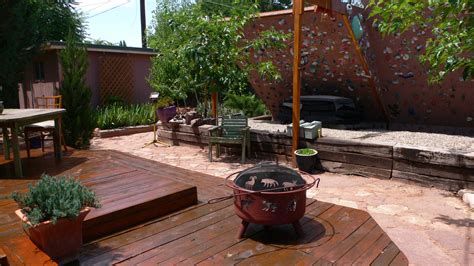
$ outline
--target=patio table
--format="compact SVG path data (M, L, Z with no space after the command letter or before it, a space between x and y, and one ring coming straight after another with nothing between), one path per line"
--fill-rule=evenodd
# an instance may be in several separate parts
M62 156L61 151L61 140L60 136L61 128L61 115L67 111L64 109L5 109L1 115L0 113L0 126L2 126L4 155L6 160L10 160L10 146L12 146L13 150L15 174L18 178L23 176L19 146L18 136L20 127L31 124L49 120L54 120L55 124L54 134L54 154L57 159L61 159ZM11 142L8 138L8 128L11 128Z

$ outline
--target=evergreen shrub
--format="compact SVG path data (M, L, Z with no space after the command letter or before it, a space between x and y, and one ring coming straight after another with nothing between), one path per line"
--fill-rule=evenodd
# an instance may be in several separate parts
M25 213L30 223L34 226L42 222L50 220L54 225L59 218L74 218L78 216L81 210L87 207L99 208L100 204L96 198L95 193L75 179L62 176L55 177L44 174L36 185L29 185L29 191L23 194L16 192L12 193L11 198L17 202L20 207Z
M60 92L63 97L63 107L67 110L62 119L65 135L65 140L68 145L77 148L82 148L89 145L90 140L97 123L97 119L91 105L91 101L92 93L90 88L86 84L85 77L88 67L88 58L86 49L83 44L78 43L71 33L67 40L65 49L61 51L60 55L63 74L63 80Z

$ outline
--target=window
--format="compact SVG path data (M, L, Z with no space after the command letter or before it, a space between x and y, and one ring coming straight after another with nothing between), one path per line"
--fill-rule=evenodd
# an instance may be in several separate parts
M43 81L45 79L44 70L44 63L42 62L36 62L35 65L35 80L39 81Z

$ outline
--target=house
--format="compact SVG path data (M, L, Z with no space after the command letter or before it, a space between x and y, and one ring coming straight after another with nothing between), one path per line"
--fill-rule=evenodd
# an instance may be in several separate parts
M92 89L92 106L98 106L104 104L112 97L116 99L120 99L130 103L142 103L148 101L149 94L152 90L146 80L148 76L151 65L151 58L157 54L151 49L88 44L86 46L89 59L89 67L86 76L86 84ZM31 64L26 67L23 83L19 87L20 108L30 108L34 107L34 98L43 95L53 95L58 94L58 89L61 85L62 76L60 60L60 51L65 48L65 42L47 42L42 49L42 53L34 58Z

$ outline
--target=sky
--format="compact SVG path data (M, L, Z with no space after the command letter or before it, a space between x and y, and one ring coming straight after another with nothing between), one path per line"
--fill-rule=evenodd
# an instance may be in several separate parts
M141 47L141 40L140 11L139 0L76 0L77 5L73 5L80 11L84 13L88 36L91 39L99 39L115 43L124 39L128 47ZM156 7L156 0L145 0L147 28L152 20L152 12Z

